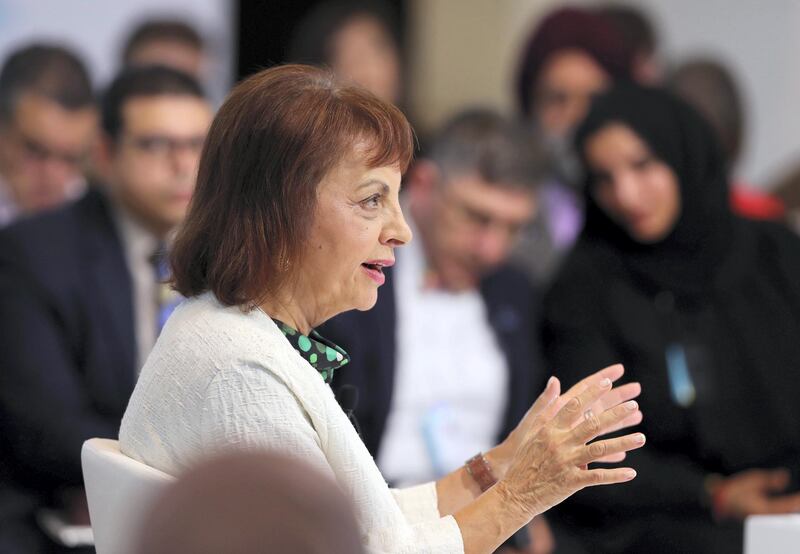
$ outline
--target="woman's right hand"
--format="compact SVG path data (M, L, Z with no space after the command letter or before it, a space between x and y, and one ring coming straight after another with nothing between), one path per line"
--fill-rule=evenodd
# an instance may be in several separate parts
M588 468L589 463L614 457L644 445L645 437L641 432L588 443L599 436L626 426L626 421L638 421L640 417L630 417L638 412L638 404L632 400L612 406L597 414L592 409L600 398L609 393L613 384L605 377L565 403L553 417L544 413L538 416L542 420L531 426L531 430L522 440L505 476L496 486L507 500L531 517L543 512L585 487L625 482L634 478L636 474L632 468Z

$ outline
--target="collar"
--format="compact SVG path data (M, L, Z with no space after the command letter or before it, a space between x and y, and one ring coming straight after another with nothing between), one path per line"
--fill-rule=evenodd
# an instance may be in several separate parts
M19 209L9 185L4 178L0 177L0 227L10 224L19 215Z
M290 326L274 318L272 319L296 351L313 367L319 372L325 382L330 384L334 376L334 372L350 362L349 356L341 347L326 339L313 329L308 337Z
M146 228L112 197L110 197L111 212L118 229L126 256L130 263L139 260L149 261L153 255L161 249L162 245L157 236Z

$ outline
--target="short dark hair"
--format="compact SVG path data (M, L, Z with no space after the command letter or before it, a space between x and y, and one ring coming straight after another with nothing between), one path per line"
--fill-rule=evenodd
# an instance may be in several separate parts
M144 44L151 42L165 41L182 43L199 51L203 51L205 47L203 39L199 32L186 22L176 19L151 19L143 22L133 30L126 41L122 51L122 60L124 65L129 64L133 53Z
M466 173L474 173L488 183L534 189L548 175L549 167L547 157L540 143L526 125L506 117L489 108L473 108L459 113L446 122L430 143L428 153L424 156L437 165L445 178Z
M618 31L634 55L640 52L650 56L656 51L658 42L655 28L645 12L640 8L628 4L610 3L596 7L597 11L611 23Z
M290 278L286 262L291 266L301 254L316 206L317 187L327 174L350 155L362 156L367 167L396 166L404 172L413 154L413 135L407 119L397 108L361 88L338 83L330 71L309 66L285 65L264 70L239 83L231 92L217 114L207 136L200 164L196 190L188 213L171 250L175 288L187 298L211 290L222 304L250 308L281 288Z
M400 37L397 19L390 6L381 0L328 0L317 4L306 14L294 30L289 45L287 58L290 62L317 65L330 65L332 61L330 49L333 36L352 20L358 17L364 16L374 19L382 24L391 38L399 45Z
M124 123L122 114L125 103L134 97L148 97L164 95L171 95L188 96L202 99L206 98L200 84L191 76L183 72L171 68L160 66L144 66L124 69L112 82L103 96L101 104L101 123L103 131L110 139L117 139L123 129Z
M695 58L684 62L674 69L668 79L670 89L694 107L708 122L715 131L724 151L727 163L732 166L737 160L741 151L744 132L745 120L742 96L732 73L725 65L711 58Z
M12 117L18 100L22 94L31 93L37 94L55 102L62 107L69 110L78 110L93 105L94 97L88 71L83 63L77 55L65 47L51 44L35 43L14 51L6 60L0 72L0 120L7 121Z

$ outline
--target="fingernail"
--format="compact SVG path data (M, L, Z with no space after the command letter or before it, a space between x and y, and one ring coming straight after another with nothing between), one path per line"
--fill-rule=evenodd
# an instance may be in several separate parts
M641 433L637 434L633 436L633 441L637 444L644 444L646 439L645 435Z
M599 381L597 385L599 389L604 389L610 387L612 381L608 378L604 378Z
M635 401L627 401L624 406L626 411L630 412L635 411L638 407L638 403Z
M546 387L548 388L553 385L555 381L555 377L553 376L551 376L548 381Z
M636 471L631 469L625 472L625 478L628 478L626 479L631 480L635 478L637 474Z

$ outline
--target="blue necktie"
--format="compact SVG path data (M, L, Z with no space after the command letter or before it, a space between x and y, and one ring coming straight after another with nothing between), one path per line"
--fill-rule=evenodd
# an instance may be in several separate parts
M157 336L161 332L167 320L176 307L183 299L182 295L175 291L170 284L171 276L171 271L169 263L168 252L164 243L161 243L151 258L155 274L157 286L156 292L157 310L157 319L156 324Z

